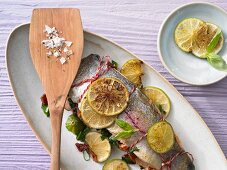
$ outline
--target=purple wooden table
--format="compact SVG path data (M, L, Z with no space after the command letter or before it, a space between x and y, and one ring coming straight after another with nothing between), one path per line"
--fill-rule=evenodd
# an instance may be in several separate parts
M158 31L161 24L165 17L175 8L185 3L191 2L188 0L143 0L139 1L125 0L114 0L108 1L92 0L85 2L85 0L76 0L72 1L62 0L57 1L49 0L41 0L37 1L27 0L0 0L0 170L29 169L49 169L50 157L32 132L18 106L13 95L8 78L5 63L5 49L7 37L14 27L20 24L30 21L31 12L33 8L42 7L76 7L81 9L83 24L85 29L97 33L115 41L133 52L146 61L157 70L175 86L188 100L192 105L201 115L215 136L226 156L227 155L227 78L213 85L202 87L188 85L177 80L167 72L160 62L157 51L157 43L156 45ZM213 3L227 10L227 0L210 0L209 2Z

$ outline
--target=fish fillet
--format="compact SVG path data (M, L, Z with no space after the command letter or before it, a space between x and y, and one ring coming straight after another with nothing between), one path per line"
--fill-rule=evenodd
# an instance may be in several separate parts
M174 157L174 159L171 164L171 170L194 170L195 168L193 163L188 154L178 154L184 152L184 151L176 141L172 149L166 153L161 155L153 151L148 145L146 139L146 133L149 127L156 122L160 120L160 115L158 110L154 105L150 104L147 97L137 88L135 88L133 84L122 75L114 68L111 68L100 77L114 77L120 80L127 88L130 93L131 93L128 105L124 112L120 114L118 118L122 119L130 124L140 130L130 137L130 138L119 141L129 147L136 146L139 150L133 152L137 157L136 162L141 166L145 168L150 168L161 169L162 163L163 161L167 161ZM97 74L97 70L100 66L100 56L92 54L82 60L78 73L75 79L73 84L79 84L86 79L90 79L94 78ZM70 92L69 96L73 101L77 103L79 102L84 91L89 86L90 82L86 82L79 86L73 87ZM115 124L113 124L107 129L114 135L118 133L123 130ZM98 71L103 71L107 68L105 67Z

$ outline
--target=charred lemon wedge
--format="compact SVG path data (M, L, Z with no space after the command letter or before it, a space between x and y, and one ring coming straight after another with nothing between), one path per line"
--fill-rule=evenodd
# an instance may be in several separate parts
M175 141L174 136L174 132L171 125L166 121L159 121L151 126L148 130L147 135L147 141L150 147L156 152L161 154L164 153L168 152L172 147L173 146Z
M138 87L142 85L141 76L143 75L143 71L142 66L143 62L141 60L135 59L130 59L132 60L128 60L122 67L120 71L124 76Z
M95 161L100 162L102 162L106 160L110 156L111 150L111 146L108 140L109 139L106 139L102 140L101 138L101 134L97 132L90 132L86 135L85 140L88 145L89 145L89 149L97 156L97 160Z
M96 112L101 115L112 116L120 114L127 106L127 103L129 99L129 94L127 89L125 85L119 80L115 78L110 77L106 78L100 78L92 83L88 90L87 96L89 104L95 112Z
M81 117L84 123L88 126L92 128L98 129L105 128L109 126L115 121L116 117L117 116L109 116L101 115L95 112L91 107L88 102L87 97L85 97L82 101L80 109L81 113Z

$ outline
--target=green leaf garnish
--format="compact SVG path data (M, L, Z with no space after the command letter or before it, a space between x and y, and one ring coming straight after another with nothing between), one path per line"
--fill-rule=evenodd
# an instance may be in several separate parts
M124 131L123 131L119 133L115 136L113 137L117 140L122 139L126 139L130 137L136 132L139 130L137 129L132 129L134 130Z
M126 131L129 131L134 129L135 128L128 123L121 119L116 119L116 121L115 121L117 125L121 128Z
M213 53L209 53L208 55L207 53L207 59L208 63L216 69L222 71L227 71L227 66L226 62L222 57L218 55Z
M207 50L208 53L214 52L213 51L217 45L221 37L221 33L222 35L221 30L219 27L216 33L208 45Z
M118 146L119 142L118 144L118 140L116 140L112 135L109 139L110 144L113 145Z
M118 63L116 61L112 60L112 63L111 63L113 67L117 69L118 67Z
M81 141L82 142L86 141L85 140L85 137L88 132L90 132L91 129L87 127L88 128L85 128L82 132L81 130L77 136L77 140Z
M43 111L43 112L48 118L50 115L50 111L49 113L48 105L44 104L42 104L41 107Z
M137 147L133 147L129 149L128 152L130 154L134 152L135 151L139 151L139 149Z
M130 157L127 153L126 155L122 156L122 160L126 162L128 164L135 164L135 163Z
M101 135L101 139L104 140L105 139L109 139L110 138L112 134L105 128L100 130Z

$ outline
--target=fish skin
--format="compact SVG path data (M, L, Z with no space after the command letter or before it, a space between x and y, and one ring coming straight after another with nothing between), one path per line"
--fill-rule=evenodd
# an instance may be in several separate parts
M143 136L144 136L150 126L156 122L160 120L160 116L156 107L149 103L149 99L137 88L135 89L134 85L122 75L115 69L111 68L110 70L100 77L114 77L122 81L127 88L129 92L132 92L129 99L128 105L125 111L119 115L119 119L122 119L126 121L130 124L134 126L136 120L136 128L140 130L134 134L129 138L120 141L128 146L133 145L137 141ZM149 166L153 168L160 169L161 167L161 159L160 155L156 153L149 147L145 138L144 138L134 146L139 147L139 151L135 151L134 153L139 159L138 163L146 168ZM85 79L92 78L96 74L96 70L99 65L100 58L98 55L92 54L82 60L80 67L74 83L77 83ZM176 157L172 163L171 170L194 170L195 168L193 163L187 154L183 154ZM171 150L164 154L162 154L162 158L167 161L173 156L179 152L184 151L175 139L175 144ZM75 87L70 91L69 96L74 102L78 102L78 97L82 94L83 90L79 87ZM114 135L123 130L114 124L107 129ZM90 83L85 83L83 89L87 89L86 88ZM133 118L134 124L132 121Z

